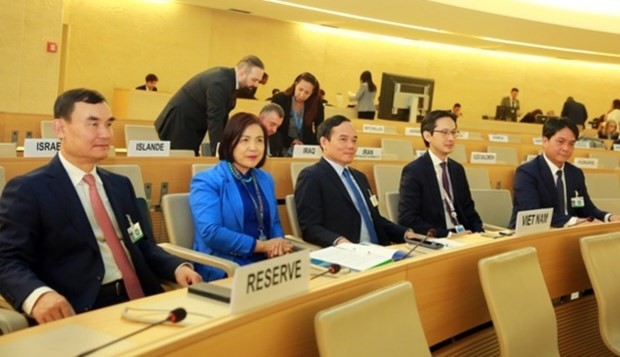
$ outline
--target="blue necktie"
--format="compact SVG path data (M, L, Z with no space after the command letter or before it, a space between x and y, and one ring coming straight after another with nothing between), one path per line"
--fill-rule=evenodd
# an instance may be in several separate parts
M344 169L343 174L345 180L349 186L354 195L355 199L355 204L370 235L371 243L379 244L379 242L372 220L367 209L363 198L352 179L351 175L348 169Z
M556 183L556 187L558 196L559 204L559 211L561 215L565 215L565 206L564 189L564 185L562 179L562 170L558 170L556 173L557 177Z

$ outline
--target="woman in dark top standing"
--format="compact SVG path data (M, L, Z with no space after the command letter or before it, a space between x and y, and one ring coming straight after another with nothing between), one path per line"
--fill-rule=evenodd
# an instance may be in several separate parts
M324 110L319 93L320 88L319 83L315 76L310 73L306 72L297 76L293 84L283 92L279 93L272 98L272 102L280 105L284 110L284 119L276 134L269 138L270 152L272 156L291 156L293 146L298 144L311 145L317 145L316 133L316 129L320 123L324 121Z

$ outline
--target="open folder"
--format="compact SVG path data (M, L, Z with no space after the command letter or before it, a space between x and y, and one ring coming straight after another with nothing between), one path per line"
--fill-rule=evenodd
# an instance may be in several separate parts
M330 247L310 252L311 259L311 263L321 265L325 263L329 264L334 263L352 270L358 271L362 271L391 262L397 250L373 244L364 244L345 243Z

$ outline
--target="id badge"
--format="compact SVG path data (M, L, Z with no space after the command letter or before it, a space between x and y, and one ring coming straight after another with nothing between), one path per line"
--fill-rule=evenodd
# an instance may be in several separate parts
M133 223L129 215L127 215L127 218L129 222L129 227L127 230L129 236L133 244L134 243L138 241L144 237L143 232L142 230L139 222Z
M456 225L454 228L456 232L456 233L460 233L465 232L465 229L463 225L459 224L460 225Z
M582 208L585 206L584 197L582 196L571 197L571 207L574 208Z
M377 198L374 194L370 196L370 200L373 206L374 207L378 207L379 203Z

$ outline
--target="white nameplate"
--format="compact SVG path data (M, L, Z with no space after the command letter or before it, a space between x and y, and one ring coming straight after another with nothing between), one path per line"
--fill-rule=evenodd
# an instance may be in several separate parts
M310 277L310 256L308 250L302 250L297 252L240 267L235 270L232 287L231 302L231 310L233 314L254 308L264 304L302 293L308 290Z
M539 155L535 155L529 154L526 157L526 161L525 159L526 163L528 161L530 161L536 158Z
M587 149L591 148L591 141L587 140L577 140L575 143L574 147L577 148L583 149Z
M319 158L323 155L319 145L295 145L293 148L293 158Z
M363 127L363 133L385 133L385 126L381 125L368 124L364 124Z
M516 226L515 231L516 235L521 235L540 232L549 230L553 212L553 208L545 208L543 209L537 209L533 210L519 211L516 218Z
M616 151L620 151L620 144L614 144L613 146L613 150Z
M458 138L461 139L469 139L470 135L471 134L467 131L459 131Z
M59 139L49 139L31 138L27 138L24 142L24 150L23 157L52 157L56 155L60 148L61 143Z
M498 134L489 134L488 137L489 137L489 141L494 142L501 142L505 143L509 142L508 135Z
M495 164L497 159L497 155L496 153L488 152L472 152L471 155L470 159L470 163L487 164Z
M358 147L355 157L356 159L375 160L381 160L382 158L382 148L364 147Z
M542 145L542 137L533 137L532 140L533 145Z
M415 150L416 156L416 158L418 158L424 155L427 151L428 150L421 150L417 149Z
M420 128L418 127L406 127L405 130L405 135L410 136L421 136Z
M143 157L168 157L170 154L170 141L160 141L138 140L129 140L129 147L127 153L127 157L131 156L136 157L140 156Z
M598 167L598 159L594 158L586 158L576 157L574 160L574 165L580 168L597 169Z

